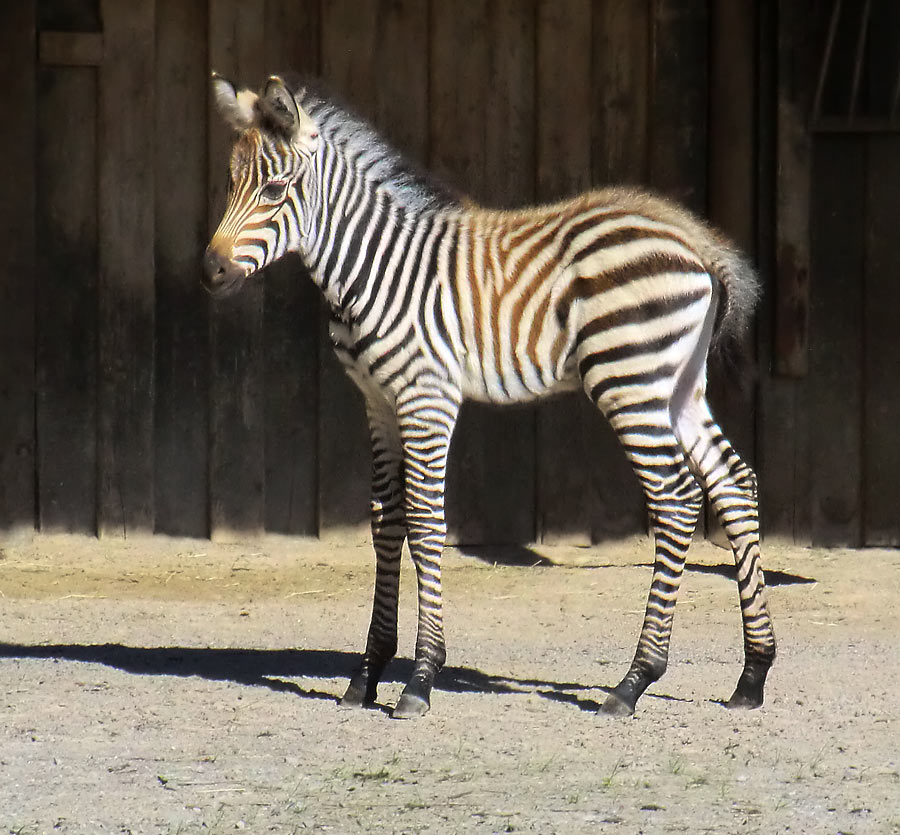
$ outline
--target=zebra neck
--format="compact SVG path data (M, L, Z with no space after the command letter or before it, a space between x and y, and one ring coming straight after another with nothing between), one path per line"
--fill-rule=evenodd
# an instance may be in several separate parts
M331 188L324 186L320 192L325 199L316 215L317 233L305 259L307 268L322 292L334 315L347 322L357 317L359 300L369 297L377 286L390 279L392 257L409 237L420 219L428 210L410 207L389 190L355 172L355 176L348 176Z

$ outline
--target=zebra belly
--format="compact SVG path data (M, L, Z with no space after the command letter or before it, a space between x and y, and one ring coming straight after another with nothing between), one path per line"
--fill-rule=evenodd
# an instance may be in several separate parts
M580 385L574 353L570 353L555 366L548 360L543 369L532 369L530 374L523 374L518 370L523 364L511 368L486 370L473 354L467 354L462 371L461 389L465 400L501 405L533 402L544 398L579 389Z

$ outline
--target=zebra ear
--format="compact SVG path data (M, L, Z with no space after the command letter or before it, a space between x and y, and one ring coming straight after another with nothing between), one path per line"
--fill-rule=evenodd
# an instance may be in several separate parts
M263 93L263 99L266 110L279 127L283 129L294 143L302 145L312 152L315 148L318 135L318 129L314 122L298 103L296 98L289 90L282 79L277 76L270 76ZM301 90L300 97L304 94Z
M279 126L292 135L300 120L299 106L281 78L277 76L270 76L263 91L263 98L266 109Z
M248 129L256 123L257 119L255 104L258 97L256 93L249 90L238 91L232 82L214 72L212 72L212 86L214 98L217 108L224 119L232 128L239 131Z

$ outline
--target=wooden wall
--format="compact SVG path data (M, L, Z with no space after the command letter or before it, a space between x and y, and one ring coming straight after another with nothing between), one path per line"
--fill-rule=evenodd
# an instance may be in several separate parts
M0 11L1 57L17 114L0 134L0 166L17 200L2 200L0 231L0 525L124 535L136 530L224 538L274 532L358 541L367 537L368 451L362 404L326 347L321 301L295 260L275 265L236 298L213 304L199 286L200 256L222 212L229 135L210 108L207 76L211 68L250 85L286 68L319 75L399 147L481 201L501 207L546 200L609 181L649 184L710 217L759 259L769 292L761 315L759 386L713 380L713 398L728 435L760 469L764 509L773 533L809 540L809 501L814 445L832 443L804 405L817 385L824 394L832 381L775 375L775 308L790 296L786 279L775 282L778 206L804 200L803 153L781 173L777 158L790 124L776 121L785 78L779 44L790 21L773 0L751 4L715 0L270 0L15 0ZM572 396L534 408L464 407L451 458L447 510L454 540L463 543L562 542L586 544L643 530L644 514L637 484L610 432L582 398ZM810 371L849 379L851 366L869 369L853 394L871 415L894 416L897 396L881 401L880 385L896 390L860 344L860 330L813 308L812 321L837 330L850 349L810 349ZM821 472L824 484L856 475L856 489L870 497L857 513L888 519L887 478L866 479L887 433L880 418L852 469ZM858 149L821 146L816 167L847 159L846 189L864 175ZM880 281L874 295L858 301L877 320L894 286ZM854 241L875 246L886 272L892 264L890 251L859 227ZM891 191L871 178L866 198L889 210ZM841 224L812 210L834 247ZM876 541L892 541L896 527L872 521Z

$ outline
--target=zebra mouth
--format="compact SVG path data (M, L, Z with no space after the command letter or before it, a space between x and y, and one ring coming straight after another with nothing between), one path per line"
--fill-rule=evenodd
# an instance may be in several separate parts
M213 296L225 296L237 292L243 284L247 276L247 272L244 267L219 253L212 246L207 248L204 258L204 272L201 279L204 288Z
M245 276L241 273L222 280L211 281L206 275L201 282L205 290L214 298L225 297L236 294L242 287L245 281Z

